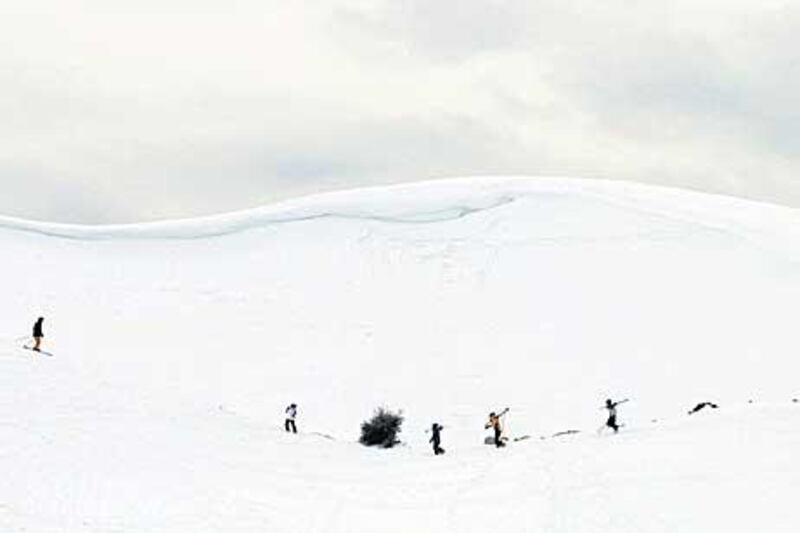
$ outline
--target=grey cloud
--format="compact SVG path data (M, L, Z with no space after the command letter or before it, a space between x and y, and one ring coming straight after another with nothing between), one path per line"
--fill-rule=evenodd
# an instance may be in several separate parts
M337 23L344 25L344 33L355 31L363 33L366 37L381 40L392 45L396 51L415 53L433 61L459 61L467 59L476 54L514 48L529 30L530 10L526 3L513 0L497 0L490 2L465 1L453 3L412 0L401 2L383 2L365 9L344 8L337 11Z
M181 17L188 3L165 0L173 13L160 18L154 2L135 17L73 15L70 38L46 33L65 24L67 11L33 29L0 21L1 41L15 45L0 49L0 133L4 140L0 153L0 213L85 222L127 221L211 213L253 206L299 194L364 185L472 174L554 174L626 179L686 187L800 205L800 110L800 53L794 43L800 27L800 9L747 1L677 0L670 2L510 1L408 2L344 0L306 4L244 2L216 17L208 3L203 13ZM144 43L140 36L153 19L155 26ZM108 46L91 46L98 39Z
M52 215L65 222L129 222L173 217L177 211L183 216L209 214L256 206L297 195L349 187L446 176L456 174L491 173L501 170L492 163L492 136L482 125L463 117L449 116L422 120L414 118L390 120L378 117L357 117L314 130L313 125L298 130L281 132L280 126L266 127L258 134L249 131L205 139L194 138L166 141L133 142L129 139L117 139L118 145L108 145L115 157L87 159L80 165L84 173L72 168L67 174L57 174L57 167L30 160L12 170L6 161L7 180L18 179L17 189L36 201L23 202L24 212L14 207L11 196L0 197L0 210L6 213L42 218ZM116 203L121 198L134 209L120 209Z
M0 214L7 216L44 221L107 223L114 223L123 220L137 220L140 215L139 208L126 205L119 194L110 194L94 181L87 181L74 177L62 175L55 175L34 165L11 165L6 161L0 161Z

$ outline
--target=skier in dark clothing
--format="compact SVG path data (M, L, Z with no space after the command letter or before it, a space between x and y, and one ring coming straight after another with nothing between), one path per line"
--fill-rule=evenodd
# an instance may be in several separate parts
M491 412L489 416L489 421L485 425L485 429L494 428L494 443L497 448L502 447L506 445L502 438L502 432L501 417L505 415L509 411L508 407L498 414Z
M435 455L444 454L445 450L440 446L441 441L441 437L440 432L444 428L437 423L433 423L431 428L432 436L429 442L433 444L433 450Z
M297 414L297 406L294 402L286 408L285 430L288 432L292 432L296 434L297 430L295 421Z
M616 434L620 427L617 421L617 414L616 407L619 405L628 401L628 398L617 402L612 402L612 399L607 399L605 405L605 409L609 410L609 415L607 420L605 426L613 429Z
M41 343L44 336L43 333L43 326L42 326L44 318L40 316L35 323L33 327L32 338L33 336L34 344L31 350L37 351L41 351Z

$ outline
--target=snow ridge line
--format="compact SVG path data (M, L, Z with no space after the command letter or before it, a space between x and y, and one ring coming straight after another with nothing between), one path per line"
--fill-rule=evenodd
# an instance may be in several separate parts
M541 194L572 195L601 201L609 205L702 226L774 247L771 241L777 237L781 248L800 237L800 210L725 196L630 182L568 178L503 177L459 178L318 194L259 208L212 216L135 224L118 224L95 226L40 222L0 216L0 228L53 237L78 240L145 239L190 240L222 236L272 225L332 218L402 224L432 224L453 221L524 199L534 199Z
M293 215L289 213L282 215L257 214L249 211L206 218L124 225L89 226L35 222L0 216L0 228L52 237L75 240L152 239L188 240L219 237L271 225L327 219L339 219L369 221L400 224L432 224L459 220L480 212L488 211L512 203L520 198L515 196L505 195L495 199L487 205L461 205L428 211L421 211L405 215L401 213L394 215L362 214L331 211Z

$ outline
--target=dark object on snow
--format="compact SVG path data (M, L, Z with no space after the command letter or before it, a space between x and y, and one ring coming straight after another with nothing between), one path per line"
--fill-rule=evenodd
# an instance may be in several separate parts
M433 447L434 454L437 455L444 454L445 450L440 446L441 442L441 430L444 428L437 423L433 423L431 428L432 436L429 442L432 443Z
M32 335L34 338L39 337L44 337L43 332L43 322L44 318L43 317L39 317L36 321L33 327L33 330Z
M51 352L39 349L35 349L34 347L27 346L23 346L23 349L28 350L35 351L39 354L47 356L52 356L55 355Z
M689 415L693 414L707 407L709 408L716 409L719 407L717 404L710 402L703 402L699 403L692 409L688 412Z
M36 321L33 327L32 336L34 340L34 346L31 348L35 351L40 351L41 342L43 337L43 323L44 317L39 317Z
M793 398L792 401L794 403L798 403L798 399L797 398Z
M564 430L566 431L561 431L553 434L552 437L553 438L564 436L572 435L580 433L580 431L578 430Z
M494 439L493 441L496 447L502 447L506 445L502 438L502 432L501 417L505 415L510 409L506 408L498 414L492 411L489 415L489 421L485 425L485 429L493 428L494 432Z
M628 398L614 403L611 399L607 399L605 405L605 409L609 410L609 415L607 420L605 426L613 429L616 434L620 426L617 422L617 412L616 410L617 406L628 401Z
M288 432L292 432L296 434L297 432L296 422L295 422L297 414L297 406L294 402L286 408L285 430Z
M359 442L367 446L379 446L385 448L390 448L399 443L397 436L400 433L403 420L402 412L394 413L384 408L379 408L375 412L371 419L362 423L361 428L361 436Z

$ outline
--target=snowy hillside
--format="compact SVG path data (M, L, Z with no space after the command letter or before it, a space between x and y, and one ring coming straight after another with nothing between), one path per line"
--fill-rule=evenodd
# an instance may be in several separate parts
M0 474L0 531L43 532L560 532L795 532L800 525L800 458L800 353L797 335L800 312L800 211L727 198L623 183L554 179L503 178L458 180L319 195L261 209L202 219L126 226L82 227L0 218ZM402 447L379 451L357 445L359 424L379 405L404 410ZM487 412L510 406L507 429L511 437L532 436L500 450L483 444ZM619 408L624 427L619 435L598 435L606 397L632 399ZM35 317L45 316L45 356L22 349ZM425 430L434 421L442 423L445 456L433 457ZM299 436L283 433L283 408L292 401L299 403ZM689 407L707 399L722 408L687 416Z

